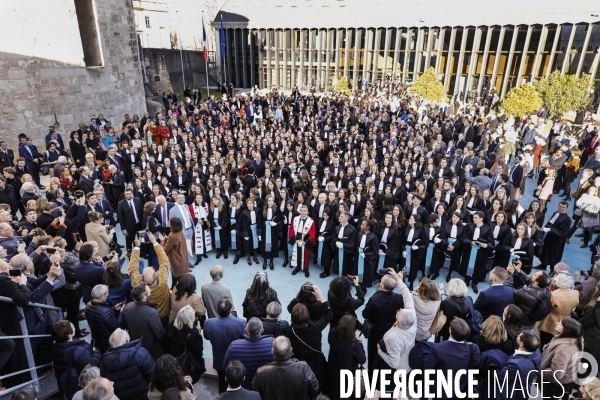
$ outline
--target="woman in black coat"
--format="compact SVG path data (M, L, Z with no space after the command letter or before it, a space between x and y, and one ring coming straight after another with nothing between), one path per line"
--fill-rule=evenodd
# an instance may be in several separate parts
M445 324L439 332L435 339L436 342L444 341L449 339L449 329L451 321L456 317L460 318L466 321L470 310L468 300L466 296L468 289L464 281L460 278L455 278L449 281L447 293L444 293L447 297L440 302L440 307L447 319Z
M411 215L408 220L408 224L401 235L400 242L400 249L402 252L402 256L406 261L406 271L408 276L409 286L409 290L413 290L413 283L417 276L418 271L422 269L422 261L425 257L425 253L428 243L427 236L425 230L421 227L420 218Z
M141 226L143 230L148 230L148 234L158 234L161 229L161 224L156 219L154 214L156 209L156 204L153 202L148 202L144 204L143 214L141 222ZM159 267L158 258L153 246L147 238L142 241L142 245L140 251L140 256L145 257L148 261L149 265L158 271Z
M333 314L330 324L331 329L335 328L341 318L347 314L355 317L356 329L362 330L362 324L357 320L356 310L364 305L365 299L357 277L352 280L346 277L337 277L330 282L328 296L329 303ZM352 286L356 289L356 298L352 296L351 291Z
M293 307L297 304L303 304L307 309L309 313L310 321L318 321L327 311L329 304L325 304L319 301L315 293L311 291L304 290L304 288L308 286L313 287L313 284L310 282L305 282L300 288L298 293L295 298L293 298L287 307L288 312L292 313Z
M86 152L84 143L81 141L81 137L78 131L72 131L70 135L71 139L69 143L69 147L73 158L78 168L83 166L86 163L85 158Z
M331 213L331 207L325 207L322 217L317 226L317 251L315 251L315 263L320 265L326 270L330 270L333 259L333 250L331 247L331 238L335 230L335 224L330 217ZM321 276L324 277L324 272Z
M360 230L357 236L357 249L355 253L354 261L352 271L353 275L358 276L364 292L366 292L368 287L371 287L377 276L377 272L379 245L379 241L377 235L372 231L376 229L375 221L367 220L363 220L360 225Z
M197 366L198 368L193 371L189 371L182 367L185 375L190 375L194 384L199 380L201 375L205 372L203 354L203 340L199 330L199 322L196 318L196 312L189 304L178 311L176 319L169 324L166 330L166 352L174 357L179 357L187 349L192 356L198 361Z
M488 258L487 269L490 270L495 266L500 266L507 267L509 257L510 257L509 249L502 247L502 245L505 241L507 237L511 236L512 231L510 227L507 223L507 214L503 211L499 211L495 217L495 221L491 221L488 225L492 228L492 233L495 243L494 249L495 247L494 253Z
M331 329L329 333L328 340L330 345L328 370L329 372L329 398L333 400L341 399L340 394L340 371L344 370L357 371L358 367L366 362L366 356L364 347L360 338L356 338L355 331L355 317L348 315L344 315L340 320L335 329Z
M229 233L230 219L222 200L218 195L211 198L210 210L208 216L212 237L213 248L215 248L217 252L216 258L219 259L222 254L226 260L228 257L227 250L231 241L231 237Z
M243 317L249 320L251 317L264 318L267 316L267 305L273 301L280 302L278 298L277 293L269 284L267 273L263 271L259 271L255 275L252 285L247 291L242 305L243 309Z
M294 357L301 361L305 361L310 366L318 381L321 389L324 393L327 393L326 369L326 359L321 350L322 346L322 332L327 326L332 318L332 311L318 287L313 285L313 289L316 297L324 306L327 306L326 311L318 321L310 321L310 315L308 310L304 304L296 304L292 310L291 317L291 326L287 329L285 334L289 339L294 352Z
M288 264L289 260L289 256L291 251L291 246L288 242L289 235L289 231L294 218L299 215L299 212L295 210L295 206L293 200L288 200L287 204L285 205L286 209L285 213L283 215L283 223L280 244L281 249L284 251L284 262L282 266L285 268Z

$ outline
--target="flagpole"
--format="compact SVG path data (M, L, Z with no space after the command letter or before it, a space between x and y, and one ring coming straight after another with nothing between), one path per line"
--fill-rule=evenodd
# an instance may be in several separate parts
M208 55L205 59L205 63L206 81L207 87L206 85L207 91L207 97L210 97L209 82L209 76L208 78L209 73L208 69L207 64ZM207 54L208 54L207 42L206 37L206 31L203 18L203 12L202 10L202 15L203 35L203 47L207 49L206 50Z

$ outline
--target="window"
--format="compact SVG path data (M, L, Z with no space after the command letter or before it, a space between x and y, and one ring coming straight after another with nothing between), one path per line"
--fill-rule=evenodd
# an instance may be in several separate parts
M84 57L84 62L87 67L96 67L103 66L103 58L100 43L100 36L97 21L97 17L94 5L93 0L74 0L75 6Z
M151 27L150 23L150 19L149 16L145 16L145 22L146 28L150 28Z

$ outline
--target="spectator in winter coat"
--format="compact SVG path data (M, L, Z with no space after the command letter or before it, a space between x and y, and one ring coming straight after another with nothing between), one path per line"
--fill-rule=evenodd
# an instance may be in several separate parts
M524 326L533 326L535 321L530 318L531 314L536 310L543 300L548 299L550 294L548 288L550 284L551 280L550 276L544 271L538 271L529 277L524 272L520 270L520 261L518 261L516 267L511 265L507 269L508 273L508 277L505 283L506 286L513 287L515 276L526 285L518 289L514 289L513 298L514 304L521 308L525 318L523 322Z
M194 371L188 371L183 367L185 376L191 376L193 385L197 382L205 371L203 355L203 341L200 332L199 322L196 318L196 311L189 304L179 310L174 321L170 323L166 331L166 352L175 357L179 357L187 349L192 356L198 360L197 366L202 366L202 368L198 368Z
M233 306L231 299L227 297L223 297L217 304L218 318L210 318L205 322L204 329L204 338L210 341L213 349L213 367L217 371L219 379L219 393L227 391L227 384L225 380L225 371L226 365L223 361L230 344L234 341L243 337L245 327L244 320L231 315L231 311Z
M83 290L83 301L86 305L91 299L91 290L97 285L102 283L103 277L106 270L103 264L97 264L95 260L97 256L94 246L90 243L86 243L79 249L79 258L80 262L76 263L74 267L76 280L80 282Z
M142 344L147 351L151 354L154 359L158 359L164 352L162 346L162 342L165 336L165 330L160 320L155 304L148 301L151 294L151 287L143 282L133 288L132 294L136 302L127 304L123 309L123 326L128 329L129 333L134 340L141 339Z
M104 353L110 348L109 339L113 332L122 325L123 318L121 313L122 303L113 307L107 301L109 294L109 288L105 285L96 285L92 290L91 294L92 298L90 302L86 305L85 312L86 318L91 330L92 338L95 342L95 347Z
M253 389L258 392L263 400L278 400L282 399L291 400L304 400L307 398L316 398L320 391L319 384L314 374L308 364L293 358L291 343L287 337L281 336L274 340L272 350L274 361L267 365L259 368L253 380L252 385Z
M140 340L129 341L130 338L127 332L121 329L117 329L111 336L109 340L111 348L107 351L102 360L101 371L102 376L114 382L114 387L115 395L121 399L136 400L147 400L148 386L150 382L153 368L154 362L150 354L142 345Z
M227 366L230 360L240 360L246 369L245 379L242 383L242 387L252 391L252 380L256 372L260 367L268 364L273 361L272 348L274 338L270 336L263 335L263 325L260 319L253 317L248 322L245 330L246 334L244 338L233 341L229 346L224 359L223 364Z
M74 339L75 331L73 324L65 320L60 320L52 326L51 331L54 342L52 349L52 360L56 378L60 390L67 399L71 399L75 393L79 390L77 378L80 370L81 372L87 364L96 366L100 365L102 354L99 350L95 350L92 345L80 339Z

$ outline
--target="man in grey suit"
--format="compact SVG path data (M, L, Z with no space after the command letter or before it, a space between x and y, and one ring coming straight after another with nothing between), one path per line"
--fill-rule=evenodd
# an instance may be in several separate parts
M230 400L261 400L261 395L257 392L247 390L241 387L241 383L245 378L245 373L246 371L244 366L239 360L233 360L228 363L225 372L225 379L228 385L227 390L218 396L216 400L221 400L225 399Z
M223 285L221 281L223 277L224 268L219 265L215 265L210 270L212 281L206 283L201 286L201 295L209 318L214 318L218 317L217 304L220 299L225 296L232 298L231 290Z

